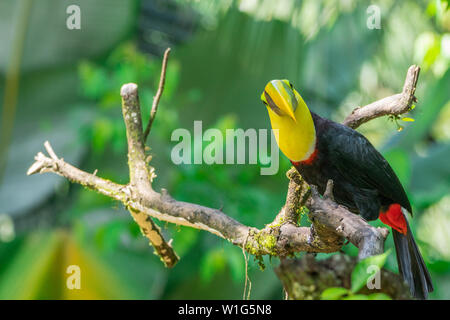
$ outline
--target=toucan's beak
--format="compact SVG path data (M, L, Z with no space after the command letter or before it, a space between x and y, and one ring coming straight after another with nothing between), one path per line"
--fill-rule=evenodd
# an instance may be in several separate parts
M294 112L296 108L298 103L293 90L289 85L285 82L281 80L271 80L266 86L263 95L267 104L274 112L280 116L285 115L289 117L295 122L297 121L295 117Z

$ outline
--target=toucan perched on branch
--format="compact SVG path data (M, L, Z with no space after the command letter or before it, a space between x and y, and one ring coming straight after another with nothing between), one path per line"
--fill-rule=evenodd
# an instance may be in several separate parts
M359 214L367 221L379 219L385 224L391 226L396 249L399 272L408 284L412 295L420 299L426 299L433 288L430 275L416 244L404 213L405 209L412 214L412 209L406 194L399 180L390 165L363 135L344 125L322 118L309 110L301 96L288 80L272 80L266 86L261 98L268 111L272 127L279 134L275 134L279 147L306 181L310 184L318 187L320 193L324 194L328 179L334 180L334 200L345 206L351 211Z

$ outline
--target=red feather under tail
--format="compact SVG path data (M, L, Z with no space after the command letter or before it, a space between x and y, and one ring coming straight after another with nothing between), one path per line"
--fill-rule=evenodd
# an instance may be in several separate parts
M399 271L405 281L409 284L411 295L418 299L427 299L428 293L434 291L429 272L421 255L405 217L399 204L391 204L386 212L380 212L379 218L383 223L392 227L393 229L393 235L396 252Z
M385 224L391 227L401 233L405 235L407 234L408 230L406 219L402 212L401 206L398 204L391 204L386 212L380 212L379 219Z

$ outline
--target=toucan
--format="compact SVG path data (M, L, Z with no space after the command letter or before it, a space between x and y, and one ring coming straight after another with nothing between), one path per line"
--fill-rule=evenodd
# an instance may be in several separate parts
M400 181L387 161L363 135L349 127L321 117L310 111L299 93L288 80L271 80L265 87L261 99L267 108L272 128L277 142L280 149L308 184L317 186L320 193L324 193L328 180L332 180L334 184L333 192L335 201L348 208L351 212L358 213L367 221L379 219L385 224L391 227L396 251L399 272L410 288L411 295L418 299L427 299L428 293L434 291L431 278L414 238L406 218L406 212L412 213L411 205Z

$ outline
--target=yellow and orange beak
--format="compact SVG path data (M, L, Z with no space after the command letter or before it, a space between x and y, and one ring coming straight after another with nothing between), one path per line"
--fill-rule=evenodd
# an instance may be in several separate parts
M291 118L295 123L297 120L294 113L297 107L298 103L294 90L292 86L288 80L271 80L266 86L264 91L261 96L261 99L265 105L269 108L279 116L287 116Z

